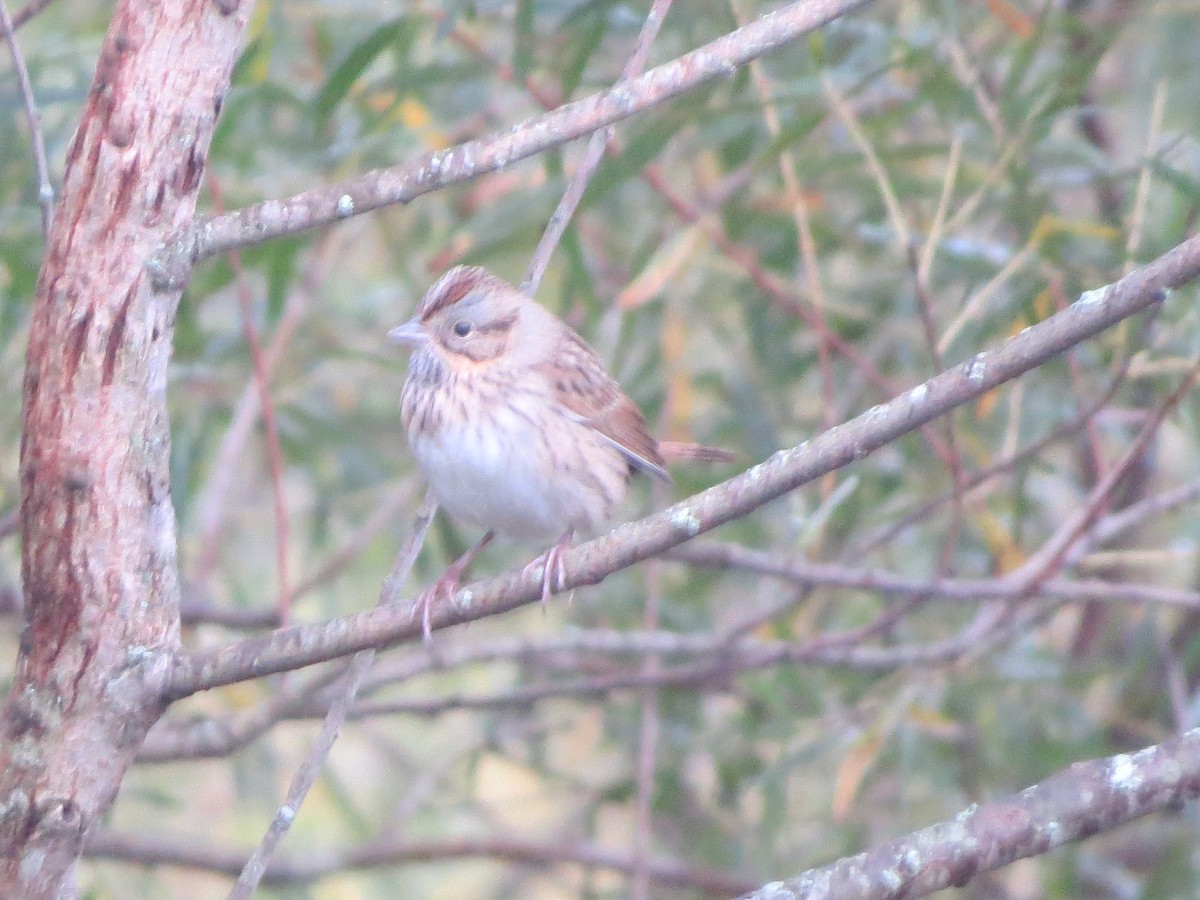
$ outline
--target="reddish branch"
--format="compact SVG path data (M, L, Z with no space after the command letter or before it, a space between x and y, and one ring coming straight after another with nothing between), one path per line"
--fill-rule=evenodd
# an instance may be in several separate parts
M276 525L276 576L278 584L278 598L276 603L281 623L288 623L292 600L288 562L289 536L289 523L283 483L284 477L284 463L270 378L271 370L255 321L253 297L238 250L230 250L229 260L235 281L235 289L241 309L243 329L252 362L253 378L259 397L259 402L266 441L266 454L272 487ZM209 185L217 210L224 211L223 193L216 178L211 178Z
M0 896L33 899L65 896L85 835L111 803L138 746L165 706L162 687L179 640L175 526L168 474L167 371L178 292L157 293L146 276L145 262L166 238L191 219L213 129L239 44L245 14L224 14L211 2L123 0L114 13L75 139L68 151L62 196L40 275L28 346L21 455L23 578L28 620L14 677L0 720Z
M50 4L51 0L33 0L21 9L12 16L13 28L19 28L26 23L41 13Z

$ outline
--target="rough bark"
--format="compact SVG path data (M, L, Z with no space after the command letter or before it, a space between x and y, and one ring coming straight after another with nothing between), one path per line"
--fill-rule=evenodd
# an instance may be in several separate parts
M0 897L38 898L72 895L72 871L88 830L108 808L144 734L164 709L162 681L179 641L175 524L168 479L167 369L179 291L154 292L145 264L159 246L191 221L214 124L226 90L247 9L199 0L123 0L114 13L75 138L69 150L60 205L40 275L27 356L21 453L23 577L28 616L12 687L0 715Z

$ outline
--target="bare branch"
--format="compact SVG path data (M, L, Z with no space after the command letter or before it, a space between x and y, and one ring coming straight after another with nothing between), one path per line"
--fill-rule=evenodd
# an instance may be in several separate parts
M33 155L37 179L38 197L42 213L43 235L48 242L53 220L54 192L50 181L49 170L41 126L41 117L37 107L23 54L15 34L16 24L10 15L5 0L0 0L0 27L9 46L19 91L21 95L30 129Z
M708 568L731 569L771 576L807 587L834 587L861 590L890 595L920 594L935 599L972 603L989 599L1018 599L1024 587L1010 578L922 578L903 576L876 569L860 569L841 565L816 563L793 557L785 557L734 545L701 542L682 546L670 551L669 558ZM1099 579L1077 580L1050 579L1038 587L1037 596L1073 602L1100 601L1112 603L1144 603L1200 610L1200 593L1135 583L1118 583Z
M264 883L270 886L307 884L329 875L356 869L390 867L404 864L478 858L491 858L529 865L575 865L631 874L634 864L631 855L586 844L561 845L505 838L463 838L440 841L406 841L371 843L340 853L309 853L276 862L265 872ZM201 845L194 840L144 836L132 837L101 831L90 837L86 854L92 858L120 860L141 865L173 865L233 875L238 871L244 852ZM660 884L696 889L723 896L744 892L753 886L753 880L669 860L651 859L648 866L651 877Z
M256 889L277 846L290 829L335 742L362 683L374 661L375 649L367 649L356 654L337 690L337 695L326 712L321 730L312 748L293 776L284 803L277 811L262 839L242 869L234 886L228 894L229 900L249 900ZM416 561L430 523L437 510L436 504L429 502L423 504L382 588L379 602L381 606L393 603Z
M1029 328L990 351L982 352L910 391L800 445L778 453L743 474L640 521L623 525L601 538L574 548L567 556L564 589L596 583L613 572L663 552L721 524L735 519L827 472L860 459L903 434L1029 370L1117 322L1162 301L1169 291L1200 275L1200 237L1193 237L1153 262L1109 286L1086 293L1072 306ZM315 663L370 647L379 647L412 637L420 630L407 617L388 607L334 620L326 624L291 628L208 651L185 654L178 659L171 692L174 696ZM475 583L460 591L453 606L436 610L433 625L438 628L511 610L541 596L535 573L511 573Z
M182 723L163 717L150 731L138 752L136 763L154 763L229 756L267 732L276 724L306 704L308 699L330 683L340 679L346 668L346 664L332 664L329 669L285 685L280 691L258 706L236 711L226 716ZM322 718L328 710L327 706L320 711Z
M503 134L489 136L421 156L414 162L364 174L346 182L308 191L286 199L266 201L229 214L197 222L191 232L163 250L150 269L159 284L173 284L185 278L191 264L230 249L324 225L390 204L406 203L426 193L497 170L631 116L716 78L732 75L740 65L780 47L866 4L869 0L799 0L672 61L600 93L523 122Z
M53 0L31 0L22 8L12 16L14 29L19 28L35 17L47 8Z
M536 293L550 258L581 201L589 181L614 134L614 129L611 125L594 133L588 143L584 155L572 177L531 258L521 290L531 296ZM618 87L642 72L649 49L669 10L672 0L655 0L639 33L634 50L623 71Z
M925 896L943 888L966 885L974 876L1082 839L1152 813L1166 811L1200 795L1200 729L1192 730L1177 740L1144 749L1136 753L1078 763L1004 801L972 806L950 820L825 867L810 870L784 882L773 882L745 896L744 900L808 900L852 896L861 900L889 900Z

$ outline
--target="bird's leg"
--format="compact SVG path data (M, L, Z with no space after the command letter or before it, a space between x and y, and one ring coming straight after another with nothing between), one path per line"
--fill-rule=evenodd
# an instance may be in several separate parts
M574 529L568 529L547 551L533 560L525 567L525 571L532 571L540 565L543 566L541 602L544 610L553 590L562 590L565 584L566 576L564 564L564 560L567 553L571 548L574 536ZM558 588L552 587L556 579Z
M414 619L419 611L421 617L424 642L431 641L431 617L433 604L441 596L452 602L464 572L479 553L493 539L494 533L489 530L472 546L456 560L424 591L414 601L412 615Z

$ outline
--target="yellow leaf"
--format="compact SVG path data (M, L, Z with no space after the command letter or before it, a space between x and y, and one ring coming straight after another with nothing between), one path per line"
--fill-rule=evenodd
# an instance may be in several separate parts
M682 268L692 257L704 234L700 226L696 225L683 231L660 247L636 279L621 292L615 300L619 309L630 309L642 305L665 291Z
M1015 570L1026 561L1026 555L1013 540L1010 531L1005 527L986 509L979 514L977 521L994 560L997 573L1002 574Z
M908 721L925 731L943 740L954 741L958 739L962 731L960 724L939 711L926 706L914 703L908 708Z
M1030 242L1036 245L1040 244L1053 235L1061 233L1078 237L1090 237L1103 240L1113 240L1121 235L1114 227L1088 219L1074 219L1048 214L1041 217L1031 233Z
M667 433L675 434L677 426L685 428L692 418L693 397L691 371L683 362L686 357L686 322L679 310L679 302L668 302L660 336L661 354L666 374L666 408L669 418Z
M851 749L840 766L836 778L832 811L834 821L839 822L844 821L851 809L866 774L878 756L884 744L883 734L873 729L865 734L858 744Z
M1053 297L1049 289L1042 289L1035 298L1034 303L1034 310L1037 322L1047 318L1055 312L1055 306ZM1018 331L1025 326L1014 323L1014 329Z
M273 4L269 2L255 3L247 29L247 43L261 39L266 47L255 53L252 64L244 73L248 80L259 85L268 79L271 53L265 51L274 43L274 31L268 27L268 20Z
M1021 38L1027 39L1034 33L1035 24L1032 18L1026 13L1018 9L1007 0L988 0L987 6L990 12L1016 34Z
M990 415L998 401L999 394L999 390L991 390L980 396L975 405L975 416L976 420L981 420L985 419Z
M366 106L374 113L381 115L386 113L396 105L396 92L391 90L381 90L371 93L366 99ZM398 109L396 116L402 118Z
M397 109L397 115L402 124L409 128L419 131L428 128L432 122L432 118L427 107L415 98L409 97L402 100Z

